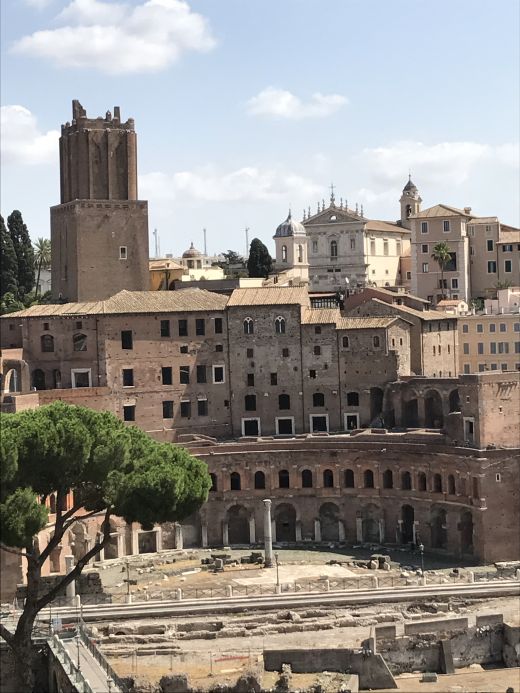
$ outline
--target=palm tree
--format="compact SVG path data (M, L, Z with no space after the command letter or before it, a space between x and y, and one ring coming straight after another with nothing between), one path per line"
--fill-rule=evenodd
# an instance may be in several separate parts
M51 261L51 243L49 239L42 238L38 238L34 246L34 256L37 269L37 275L35 291L35 297L37 296L39 288L41 270L50 268Z
M443 241L436 244L433 249L432 257L438 264L440 268L441 272L441 283L442 299L444 299L444 272L446 268L451 261L451 253L450 248L447 243Z

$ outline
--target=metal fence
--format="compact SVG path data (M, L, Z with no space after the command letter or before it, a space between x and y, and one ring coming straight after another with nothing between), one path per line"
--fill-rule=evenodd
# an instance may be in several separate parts
M95 642L81 624L78 629L79 635L85 646L101 667L105 672L121 690L125 690L124 683L116 673L103 654L98 648Z

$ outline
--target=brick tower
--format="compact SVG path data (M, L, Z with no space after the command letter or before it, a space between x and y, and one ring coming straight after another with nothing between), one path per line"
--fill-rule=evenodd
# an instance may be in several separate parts
M121 123L119 106L114 108L114 116L107 112L105 118L88 118L79 101L73 100L73 122L62 125L60 141L60 174L61 204L51 207L52 283L53 299L67 302L103 300L123 289L134 290L149 290L148 250L148 203L137 199L137 147L133 118Z

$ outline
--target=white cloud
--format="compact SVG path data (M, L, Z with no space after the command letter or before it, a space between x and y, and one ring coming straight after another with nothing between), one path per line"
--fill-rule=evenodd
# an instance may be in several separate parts
M338 94L325 95L318 92L313 94L306 103L289 91L271 87L267 87L249 100L246 105L249 114L296 120L307 118L322 118L332 115L348 102L347 98Z
M57 163L58 151L58 141L60 133L56 130L51 130L45 133L41 132L38 127L36 117L26 108L20 105L1 106L1 157L5 164L19 164L30 165L50 163Z
M52 0L24 0L25 4L31 6L29 7L34 7L39 10L43 9L49 5L54 1Z
M233 202L283 199L293 202L307 200L308 196L319 194L322 188L311 180L278 167L262 169L254 166L244 167L227 173L221 172L213 166L208 166L195 171L184 171L169 175L158 171L142 175L139 180L141 197L157 200L169 201L188 197L199 201L210 202Z
M59 66L94 69L111 74L154 72L161 70L176 62L187 51L208 51L214 47L215 42L207 21L202 15L192 12L185 0L150 0L135 6L128 3L104 2L100 0L72 0L56 18L57 22L66 24L53 29L41 30L22 38L13 45L13 52L46 59Z
M410 141L402 141L391 145L363 150L359 158L362 163L372 172L372 176L383 184L401 183L405 181L408 170L412 170L412 177L420 177L423 183L439 183L459 185L468 179L477 166L493 163L509 167L518 167L519 159L518 144L509 143L501 145L491 145L474 142L443 142L431 145Z

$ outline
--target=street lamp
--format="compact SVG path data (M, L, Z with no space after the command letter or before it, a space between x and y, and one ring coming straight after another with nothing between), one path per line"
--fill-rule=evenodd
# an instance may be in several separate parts
M277 553L274 554L276 567L276 585L278 589L280 585L279 578L279 572L278 553Z
M419 549L421 560L421 574L424 575L424 546L421 542L418 547Z

